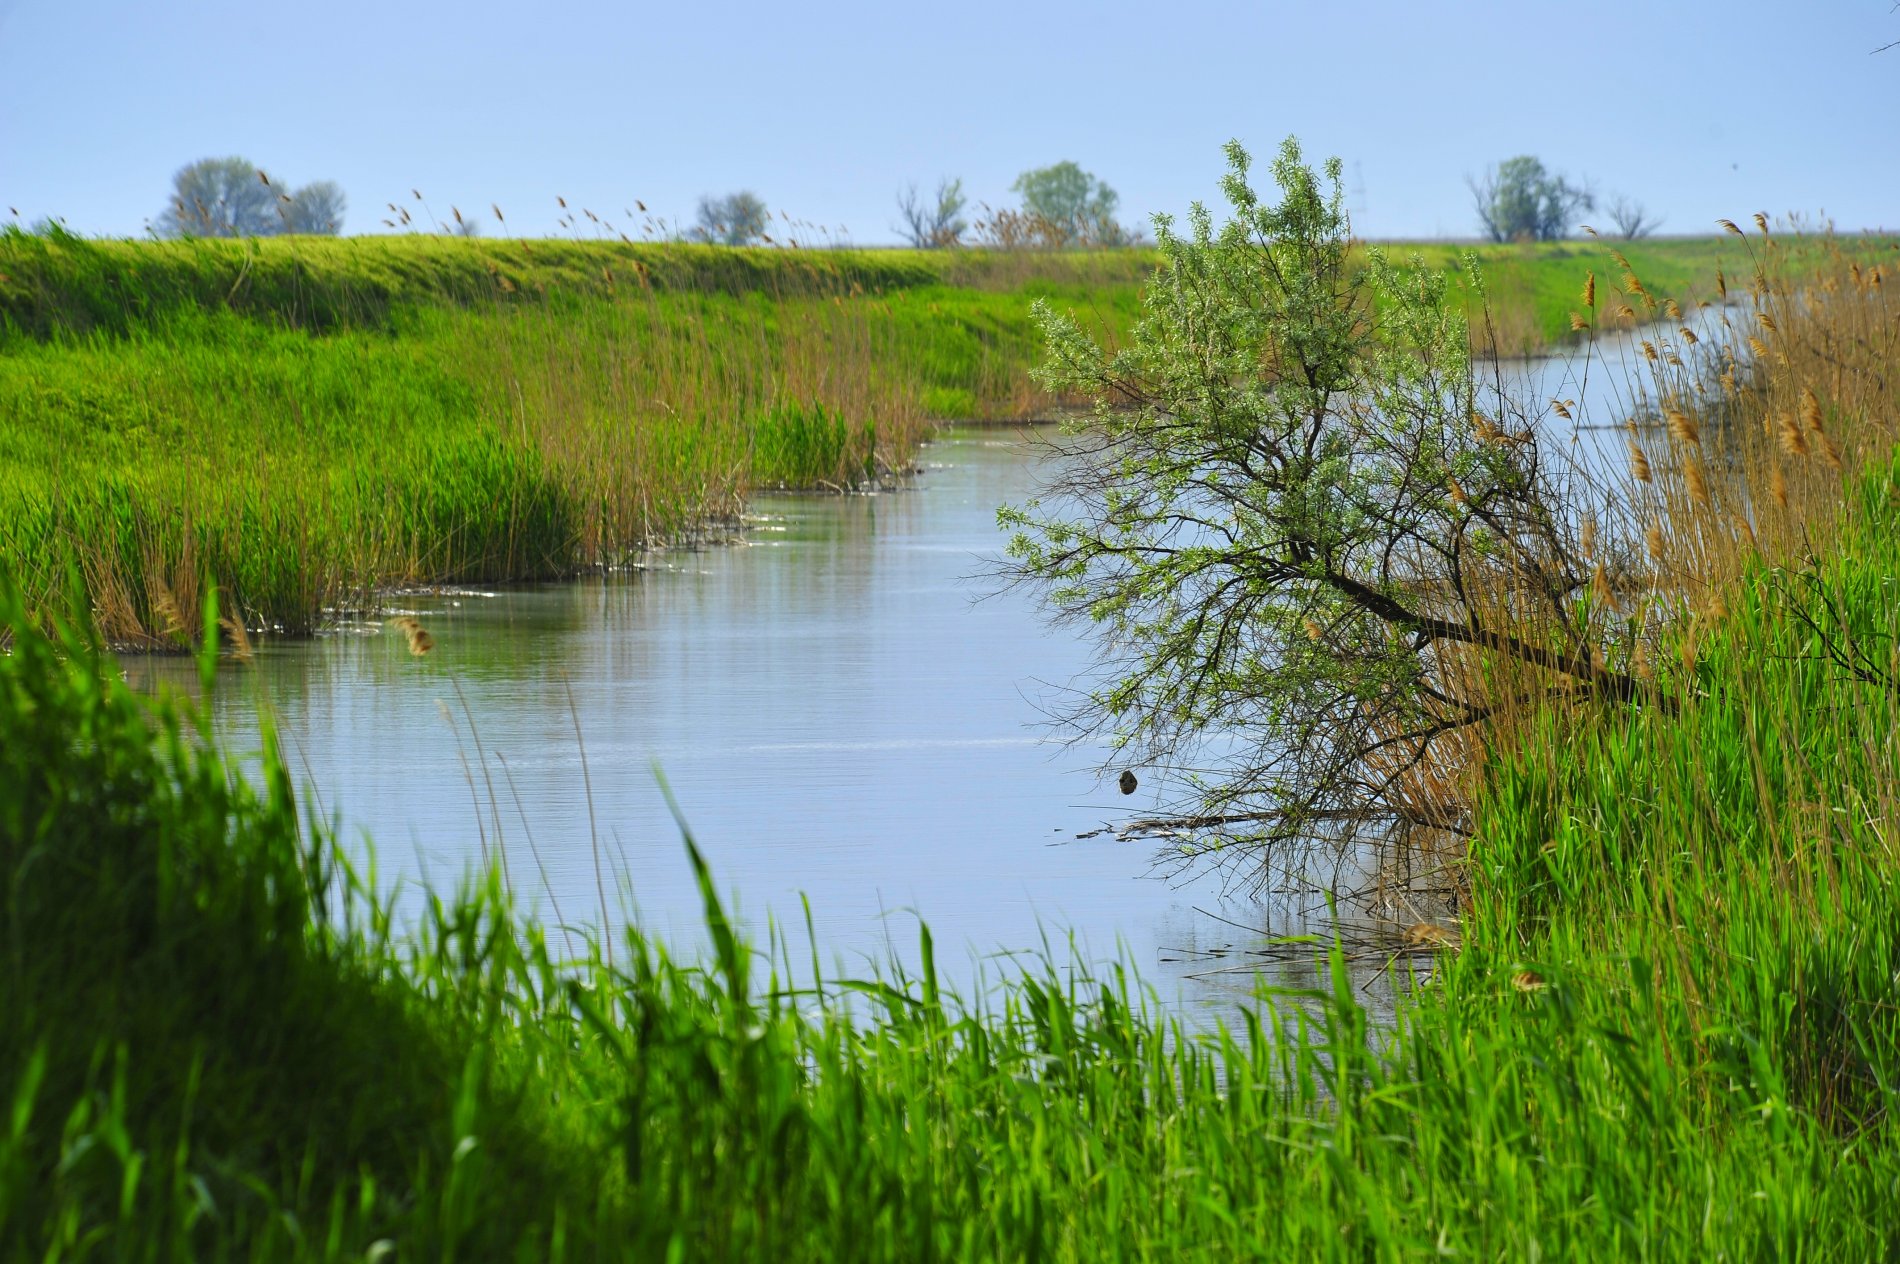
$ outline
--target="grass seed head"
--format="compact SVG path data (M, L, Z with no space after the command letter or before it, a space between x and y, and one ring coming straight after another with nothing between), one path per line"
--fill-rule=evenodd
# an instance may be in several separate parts
M1648 483L1652 482L1652 470L1649 462L1639 445L1632 441L1626 441L1628 453L1628 466L1630 474L1637 482Z
M1823 416L1820 403L1812 390L1804 388L1801 396L1800 409L1802 420L1807 430L1818 433L1823 430Z
M1668 432L1672 439L1690 446L1699 447L1700 442L1698 425L1692 417L1680 409L1671 408L1667 412L1666 419Z
M1598 604L1607 609L1614 608L1616 604L1613 589L1609 581L1606 570L1602 563L1598 562L1594 569L1592 580L1592 593Z
M1710 499L1708 485L1700 462L1691 460L1686 465L1684 471L1685 485L1692 502L1700 506L1707 506Z
M240 661L250 661L255 651L243 620L230 613L225 613L220 616L220 624L230 638L233 654Z
M1791 456L1805 455L1809 449L1805 430L1798 417L1792 414L1783 414L1780 420L1779 438L1782 449Z

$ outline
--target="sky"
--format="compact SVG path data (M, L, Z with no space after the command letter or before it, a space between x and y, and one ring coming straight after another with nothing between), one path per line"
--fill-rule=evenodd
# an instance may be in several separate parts
M636 198L668 222L690 222L698 197L748 188L802 225L806 240L895 243L899 190L959 176L974 201L1014 206L1010 184L1021 171L1071 159L1115 188L1127 223L1218 198L1223 142L1237 137L1264 161L1291 134L1312 158L1341 157L1355 232L1370 239L1468 237L1478 232L1466 179L1515 154L1537 155L1551 170L1642 202L1670 233L1700 233L1759 211L1829 216L1844 230L1900 225L1900 47L1896 0L1545 3L1136 3L915 5L838 0L820 5L358 0L285 6L223 0L0 0L0 216L59 217L82 235L140 235L165 206L174 172L197 158L240 154L288 182L335 179L350 198L346 232L381 232L389 201L445 218L503 207L509 236L562 234L557 195L639 237Z

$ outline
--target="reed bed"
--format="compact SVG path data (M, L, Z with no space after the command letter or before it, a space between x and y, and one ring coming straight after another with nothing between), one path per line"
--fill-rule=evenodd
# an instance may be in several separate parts
M1025 296L1010 290L942 287L918 261L869 255L560 242L102 243L14 234L0 241L0 505L0 549L38 609L61 609L82 590L109 640L159 649L189 646L197 625L174 614L210 586L249 628L307 633L339 607L370 605L383 585L552 577L624 562L640 551L722 526L756 484L842 489L902 472L936 416L1024 415L1046 405L1023 385L1034 342Z
M1154 257L1143 251L1035 252L742 249L605 240L294 239L154 242L97 241L5 231L0 246L0 549L38 609L63 609L74 584L87 593L103 633L116 643L178 649L195 635L193 620L177 618L209 586L248 628L307 633L340 607L368 606L383 585L551 577L623 562L637 552L730 521L753 485L841 488L904 470L932 420L1042 416L1056 403L1035 390L1025 369L1041 354L1028 306L1038 296L1075 307L1108 331L1125 327ZM1494 288L1568 264L1561 250L1518 248L1485 256ZM1703 268L1712 249L1700 242L1648 246L1672 277ZM1556 325L1539 288L1530 316L1512 315L1513 329Z
M1669 719L1650 712L1547 725L1494 771L1463 940L1390 1031L1371 1031L1339 947L1313 944L1326 986L1263 997L1213 1033L1191 1030L1123 967L1053 959L963 998L940 986L926 930L919 971L841 978L738 938L698 849L710 953L682 961L639 933L571 955L513 910L498 868L401 930L315 822L301 822L283 762L271 754L260 791L230 772L182 705L136 698L81 634L49 643L12 592L2 603L15 647L0 667L0 861L11 895L0 916L0 1050L10 1123L0 1138L0 1251L42 1259L415 1258L1149 1259L1498 1257L1877 1258L1894 1246L1889 1199L1900 1165L1892 1112L1900 1039L1890 995L1900 940L1891 873L1896 695L1835 670L1765 571L1705 637L1695 671L1708 700ZM1858 480L1840 555L1818 580L1847 635L1868 643L1894 629L1898 468Z
M1812 236L1786 241L1768 231L1765 217L1757 234L1730 234L1739 252L1705 299L1663 297L1626 252L1611 247L1569 292L1570 324L1584 341L1578 375L1627 372L1596 361L1596 342L1606 333L1636 340L1634 377L1597 394L1596 416L1572 409L1575 401L1516 398L1502 377L1471 421L1481 443L1542 448L1534 466L1551 516L1482 567L1468 566L1457 601L1530 643L1552 646L1584 672L1460 644L1440 648L1430 664L1435 687L1484 720L1422 741L1393 739L1372 773L1395 778L1394 796L1409 820L1463 822L1463 830L1424 829L1408 839L1411 867L1456 878L1455 901L1474 871L1442 862L1465 847L1498 758L1507 757L1556 715L1595 716L1609 680L1630 684L1628 702L1674 715L1698 696L1694 673L1701 639L1761 571L1830 555L1852 515L1843 514L1843 487L1868 469L1884 468L1900 439L1890 365L1900 350L1900 334L1885 278L1896 257L1890 244ZM1463 609L1443 592L1446 611Z
M1190 1030L1140 982L1137 968L1052 958L959 998L941 986L925 930L919 968L844 978L741 938L717 897L716 848L684 840L703 892L709 953L682 960L639 932L565 951L513 907L501 866L424 901L420 924L403 929L314 817L302 815L274 745L257 784L234 774L186 703L134 696L97 646L85 611L48 623L7 580L0 597L13 651L0 660L0 1086L0 1254L41 1259L929 1259L1886 1258L1900 1248L1891 1203L1900 1172L1900 890L1892 881L1900 806L1900 463L1893 449L1895 319L1888 274L1853 256L1811 283L1787 284L1757 234L1756 353L1716 362L1717 388L1670 409L1674 364L1657 345L1658 415L1629 435L1647 470L1622 518L1601 512L1592 549L1618 562L1585 591L1673 700L1527 701L1459 786L1474 817L1460 929L1391 1030L1371 1030L1338 944L1310 943L1326 986L1263 995L1213 1031ZM202 630L220 618L203 591L171 603ZM835 426L831 413L802 412L777 423L792 435Z

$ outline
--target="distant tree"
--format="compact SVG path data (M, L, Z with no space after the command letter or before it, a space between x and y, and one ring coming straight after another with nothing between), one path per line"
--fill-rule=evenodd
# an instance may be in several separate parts
M279 185L247 159L235 157L200 159L175 173L172 199L154 226L161 236L227 237L276 235L284 232L334 234L341 230L346 198L333 181L317 181L296 191Z
M700 197L696 212L696 225L685 234L691 240L738 246L749 244L763 237L769 212L763 200L750 191L738 191L719 198L708 195Z
M1650 235L1661 223L1660 217L1651 215L1643 204L1618 193L1608 203L1606 209L1616 230L1623 239L1632 240Z
M288 233L334 235L340 234L347 203L343 191L334 181L322 180L305 185L288 195L288 200L280 203L284 229Z
M1120 198L1112 188L1070 161L1022 173L1010 188L1022 196L1024 215L1047 225L1060 244L1087 244L1114 245L1125 244L1130 236L1113 218Z
M1478 217L1487 235L1494 241L1556 240L1568 235L1577 212L1594 208L1596 198L1586 186L1574 185L1547 170L1539 159L1525 154L1505 161L1478 179L1468 179Z
M933 203L923 201L914 182L897 200L904 223L900 229L913 246L922 249L941 249L959 244L969 226L961 215L967 204L960 179L945 178L939 181Z
M227 237L269 235L282 231L282 220L277 211L277 197L257 167L240 156L200 159L175 173L172 200L156 222L160 234L167 236Z

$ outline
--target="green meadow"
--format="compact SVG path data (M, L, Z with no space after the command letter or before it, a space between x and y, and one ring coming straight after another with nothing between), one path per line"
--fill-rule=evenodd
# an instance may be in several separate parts
M1016 419L1046 415L1054 405L1027 377L1042 351L1029 309L1038 297L1071 308L1108 333L1127 328L1154 256L1140 250L1069 252L775 250L581 240L523 241L423 237L135 242L0 233L0 552L35 610L62 610L81 592L109 641L163 649L190 645L202 594L215 587L231 622L253 631L309 632L336 609L367 607L386 586L553 577L624 562L651 546L722 528L755 486L836 490L902 474L936 419ZM1479 249L1494 325L1480 336L1511 352L1567 338L1585 271L1611 269L1606 247L1568 243ZM1639 242L1628 253L1653 287L1712 295L1727 246L1715 239ZM1463 267L1455 248L1419 246L1429 263Z

